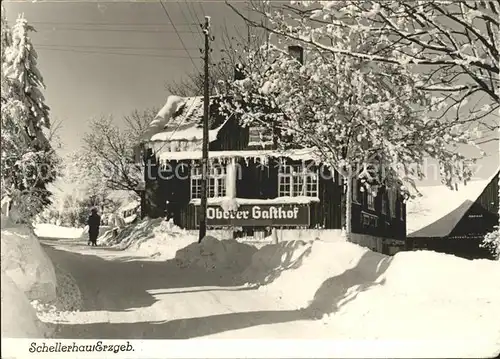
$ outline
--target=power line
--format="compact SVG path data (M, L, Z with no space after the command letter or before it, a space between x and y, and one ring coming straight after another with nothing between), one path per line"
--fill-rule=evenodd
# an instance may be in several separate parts
M168 18L174 29L182 45L186 50L186 52L190 58L195 68L197 69L197 66L193 59L190 55L189 52L186 47L182 38L177 30L177 29L171 17L163 3L162 0L159 0L160 4Z
M196 10L192 4L194 3L187 0L184 0L187 6L188 10L191 15L192 19L197 21L199 23L199 27L197 27L197 28L202 40L204 40L204 37L201 30L201 26L202 22L197 13ZM211 63L214 63L211 53L210 52L209 57ZM202 13L204 13L203 9L201 8L202 9Z
M174 24L168 23L140 23L118 22L62 22L40 21L30 21L30 24L58 25L65 25L88 26L169 26ZM194 23L190 23L186 22L187 23L177 23L174 25L181 26L188 26L195 25Z
M164 30L142 29L104 29L86 28L88 29L82 28L77 28L55 27L49 29L37 28L37 32L54 31L54 30L61 31L71 31L94 32L123 32L144 33L176 33L172 30ZM180 30L179 33L195 33L190 30Z
M172 26L174 25L178 27L181 26L199 26L199 23L191 22L184 22L168 23L164 22L160 23L142 23L120 22L70 22L48 21L29 21L30 24L35 24L51 26L65 25L74 26L120 26L141 27L164 26ZM188 1L184 0L190 9L191 8L195 13L193 2ZM246 28L246 25L240 25L236 24L233 26L237 27ZM201 22L201 19L196 15L196 20ZM198 4L199 8L203 10L198 2L195 2Z
M138 54L140 53L115 52L107 51L99 51L83 50L73 49L55 48L43 47L39 49L42 50L56 51L67 52L79 53L92 54L104 54L124 56L152 57L168 59L168 58L175 59L186 59L191 57L185 56L181 56L153 54L144 53Z
M163 0L160 0L160 4L173 26L175 31L176 32L181 43L188 54L189 55L189 52L188 52L186 47L173 22L167 10L162 1ZM169 138L158 150L158 152L160 151L170 142L174 135L183 124L186 119L186 117L184 117L178 124L177 126L172 133ZM190 113L192 107L196 104L196 100L193 98L191 103L189 107L186 112L186 113ZM196 69L198 69L194 61L191 56L189 56L195 68ZM182 14L186 20L186 18L184 14L181 9Z
M38 0L32 2L36 4L41 3L74 3L95 4L123 4L146 3L151 3L151 0ZM26 3L26 0L4 0L3 3ZM225 0L201 0L207 3L217 3L221 4ZM168 3L172 3L177 1L167 1Z
M195 26L196 33L199 35L201 40L203 41L203 36L200 30L201 21L198 26ZM185 20L187 20L187 18L185 15L180 2L177 3L181 12L181 13ZM191 12L189 5L189 3L185 0L186 1L186 5L188 5L188 10L191 18L194 20L195 18ZM199 20L196 15L196 20L200 21ZM191 30L191 27L190 28Z
M197 32L200 37L201 40L204 41L204 36L201 30L201 24L202 26L201 20L198 16L193 6L192 10L194 11L191 11L191 3L187 1L189 0L184 0L184 1L187 6L188 11L190 16L189 20L194 20L198 21L199 25L200 26L195 26L195 29L197 29ZM188 19L183 11L181 5L181 1L177 2L178 5L184 20L188 21ZM209 56L210 62L214 63L211 53L209 53Z
M188 9L192 6L194 13L197 14L194 6L193 3L196 3L201 11L202 14L205 14L206 12L204 8L202 3L197 1L194 2L192 1L185 0L188 5ZM212 64L215 64L215 61L214 61L211 53L209 53L209 59ZM201 19L199 19L197 15L196 14L196 19L201 23Z

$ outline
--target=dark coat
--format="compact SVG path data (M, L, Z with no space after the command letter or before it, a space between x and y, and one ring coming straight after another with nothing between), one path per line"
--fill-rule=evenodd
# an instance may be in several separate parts
M101 223L101 217L97 214L94 213L89 216L87 223L89 227L89 237L92 238L97 238L97 237L99 233L99 227Z

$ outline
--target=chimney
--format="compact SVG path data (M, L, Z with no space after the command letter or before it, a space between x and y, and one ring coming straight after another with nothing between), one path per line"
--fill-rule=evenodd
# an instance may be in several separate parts
M292 45L288 46L288 51L289 55L296 59L298 61L302 64L304 63L303 55L303 49L301 46L297 45Z
M244 67L242 64L238 63L239 64L236 64L234 71L234 80L241 80L245 79Z

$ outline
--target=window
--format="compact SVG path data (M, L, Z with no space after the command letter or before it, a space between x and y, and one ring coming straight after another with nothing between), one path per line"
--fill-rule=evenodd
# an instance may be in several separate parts
M361 214L361 222L363 227L374 227L374 228L378 227L378 217L374 215L362 211Z
M318 176L317 169L311 166L299 165L281 165L279 169L278 179L279 197L289 196L294 197L298 196L317 197L318 195Z
M271 127L265 126L251 126L249 130L249 146L262 146L266 145L273 144L273 132Z
M369 209L374 210L375 210L375 198L372 193L371 190L368 190L367 193L367 204Z
M208 183L208 187L207 198L223 197L226 196L226 168L220 164L216 164L209 167ZM197 165L192 167L191 174L191 199L201 199L202 181L202 169L201 165Z

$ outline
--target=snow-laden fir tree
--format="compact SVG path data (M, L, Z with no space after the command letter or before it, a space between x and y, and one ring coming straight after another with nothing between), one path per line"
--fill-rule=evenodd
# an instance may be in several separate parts
M323 162L338 170L344 176L346 187L346 231L350 234L352 189L352 176L365 182L363 187L377 195L380 186L408 197L410 187L415 187L415 180L424 178L424 160L430 157L439 161L443 182L450 187L461 181L467 181L471 176L470 163L457 151L461 144L472 144L471 133L458 123L454 124L436 116L445 108L446 103L419 87L420 75L407 66L388 62L374 62L364 58L351 56L325 49L314 42L303 41L305 64L301 63L287 53L286 46L298 44L287 35L279 36L280 31L284 33L301 34L300 38L313 38L332 27L328 22L316 23L314 27L305 22L295 22L281 12L272 15L268 14L278 35L273 40L273 44L256 52L248 53L247 79L235 82L233 96L253 105L245 107L239 106L233 101L227 104L230 111L240 112L245 123L250 124L261 121L262 115L276 108L274 119L282 133L282 146L314 148ZM349 30L339 27L329 41L329 46L357 52L370 45L355 36L350 36Z
M0 68L1 74L1 103L4 104L4 95L7 91L7 83L4 78L3 68L3 64L5 61L5 50L11 45L12 41L11 31L6 18L5 11L3 4L1 6L1 15L0 19L1 23L0 32L0 56L2 68Z
M21 15L10 31L4 18L2 22L2 44L9 44L3 51L2 64L2 105L1 112L2 126L1 130L2 190L2 198L9 197L17 208L17 212L20 216L19 220L28 221L45 206L49 203L49 193L46 189L46 184L54 180L59 160L42 130L50 128L49 111L40 88L44 88L43 79L37 67L37 55L28 33L34 30Z
M1 56L2 64L4 60L5 50L7 48L11 45L12 40L11 33L5 14L5 10L3 4L1 6L1 18L0 16L1 26L0 43L1 47L0 48Z

